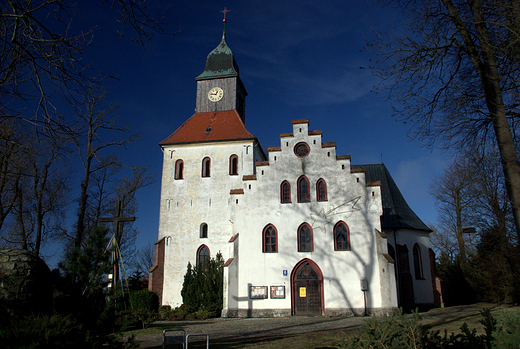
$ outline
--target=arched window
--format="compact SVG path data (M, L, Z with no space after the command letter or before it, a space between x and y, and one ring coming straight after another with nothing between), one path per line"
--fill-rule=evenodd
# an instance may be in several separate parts
M349 232L348 227L344 222L338 222L334 227L334 240L335 250L338 251L350 250Z
M424 279L423 268L421 254L420 248L418 244L416 243L413 248L413 256L414 262L415 278L418 279Z
M211 160L209 157L205 157L202 161L202 177L210 177L210 170Z
M298 180L297 184L298 194L298 202L309 202L310 200L310 188L309 181L305 176L301 176Z
M301 252L312 252L313 250L313 233L312 229L307 223L303 223L298 229L298 251Z
M278 252L277 247L277 233L275 228L273 225L269 225L264 228L263 233L263 252L267 253Z
M209 249L206 245L201 245L197 251L197 265L199 268L206 269L210 258L210 254Z
M280 190L281 199L281 203L290 203L291 201L291 190L290 185L288 181L284 181L281 185Z
M230 159L229 168L229 174L232 175L238 175L238 156L236 155L231 155Z
M200 226L200 238L207 238L208 236L208 225L206 223L202 223Z
M176 180L181 179L183 179L183 160L180 159L176 161L175 166L175 173L174 177Z
M316 186L317 196L316 194L317 200L318 201L327 201L327 190L326 183L323 179L319 179L317 182Z

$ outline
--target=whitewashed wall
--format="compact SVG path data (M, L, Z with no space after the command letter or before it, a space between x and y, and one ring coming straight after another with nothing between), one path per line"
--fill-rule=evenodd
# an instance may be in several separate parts
M242 176L254 174L254 162L262 159L253 140L249 141L222 142L180 145L163 147L163 169L162 178L159 231L159 238L168 237L165 252L165 268L163 292L163 305L181 306L182 298L180 293L188 261L195 265L197 249L204 244L209 248L211 257L215 257L218 252L222 252L224 260L230 257L228 242L233 233L233 225L230 219L230 190L242 188ZM184 179L174 180L175 162L179 159L184 160ZM232 154L238 155L238 175L229 176L229 159ZM211 157L211 176L206 178L201 176L202 160L206 157ZM200 238L200 226L203 222L208 224L208 238Z
M390 288L390 278L388 267L382 268L376 246L376 229L380 230L380 217L382 210L380 186L366 187L364 173L350 173L350 159L337 160L334 145L322 146L321 133L308 134L308 123L293 124L293 135L282 135L280 149L272 149L269 154L269 164L256 167L256 180L243 182L244 195L233 195L232 205L234 234L239 234L238 259L231 263L238 269L237 284L238 294L234 295L239 313L249 309L255 311L274 309L283 310L278 313L285 315L291 310L291 270L301 259L308 258L317 263L323 275L325 313L330 310L364 309L364 300L359 281L363 279L368 280L367 307L374 309L390 306L390 296L381 294L382 284L386 293ZM285 285L286 299L249 300L249 286L268 286ZM333 227L340 219L350 227L351 251L334 251ZM297 252L297 229L304 221L313 227L314 252ZM278 253L262 253L262 231L267 224L274 224L278 233ZM297 180L302 175L306 175L310 183L311 203L297 203ZM316 202L316 183L322 177L327 183L328 201ZM280 203L280 185L285 180L290 181L291 187L292 203ZM294 146L304 140L311 148L308 156L299 159L294 153ZM318 214L328 212L339 206L333 213L329 224ZM230 302L225 308L232 310L235 304ZM287 276L282 274L287 269Z
M398 245L406 245L408 249L408 255L410 272L412 276L414 292L414 302L418 304L429 304L434 303L429 254L430 243L429 234L430 233L411 230L402 229L388 235L388 241L394 248L397 254L396 241ZM423 270L424 279L416 279L415 274L413 251L413 247L416 242L420 247Z

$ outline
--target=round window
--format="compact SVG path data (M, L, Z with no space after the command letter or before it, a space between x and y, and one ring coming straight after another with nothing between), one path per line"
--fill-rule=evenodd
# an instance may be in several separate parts
M308 145L306 143L302 142L297 144L296 145L294 149L295 154L299 157L304 157L308 155L310 151L310 149Z

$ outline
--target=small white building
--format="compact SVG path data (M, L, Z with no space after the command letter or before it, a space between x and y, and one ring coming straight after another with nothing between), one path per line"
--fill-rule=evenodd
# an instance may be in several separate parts
M384 164L353 166L350 155L337 155L335 143L323 143L321 131L309 130L309 120L293 120L291 133L280 134L280 147L270 148L266 157L258 141L245 127L245 100L247 93L240 79L238 67L223 34L221 43L208 55L204 72L197 77L196 113L160 144L164 152L160 212L159 238L156 243L155 264L150 271L149 288L159 294L162 304L176 307L182 304L181 289L188 262L196 264L221 252L225 261L223 317L357 314L387 312L398 306L412 306L441 302L434 295L434 281L429 240L430 230L407 205Z

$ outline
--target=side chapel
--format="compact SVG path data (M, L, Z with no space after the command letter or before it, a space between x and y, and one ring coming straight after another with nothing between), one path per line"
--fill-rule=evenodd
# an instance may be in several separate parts
M161 304L176 307L182 304L181 289L188 262L199 264L221 252L224 259L224 294L222 316L229 317L312 315L358 315L390 312L398 306L430 305L441 302L434 273L434 257L429 244L429 229L409 207L384 164L352 165L350 155L336 154L335 142L322 142L322 132L309 129L309 120L292 120L292 132L280 134L280 147L269 148L266 157L257 139L245 127L245 103L247 92L240 78L238 66L227 43L224 30L221 42L207 57L205 69L197 78L196 112L173 133L160 143L163 153L163 165L158 240L155 244L155 265L150 269L149 288L159 295Z

